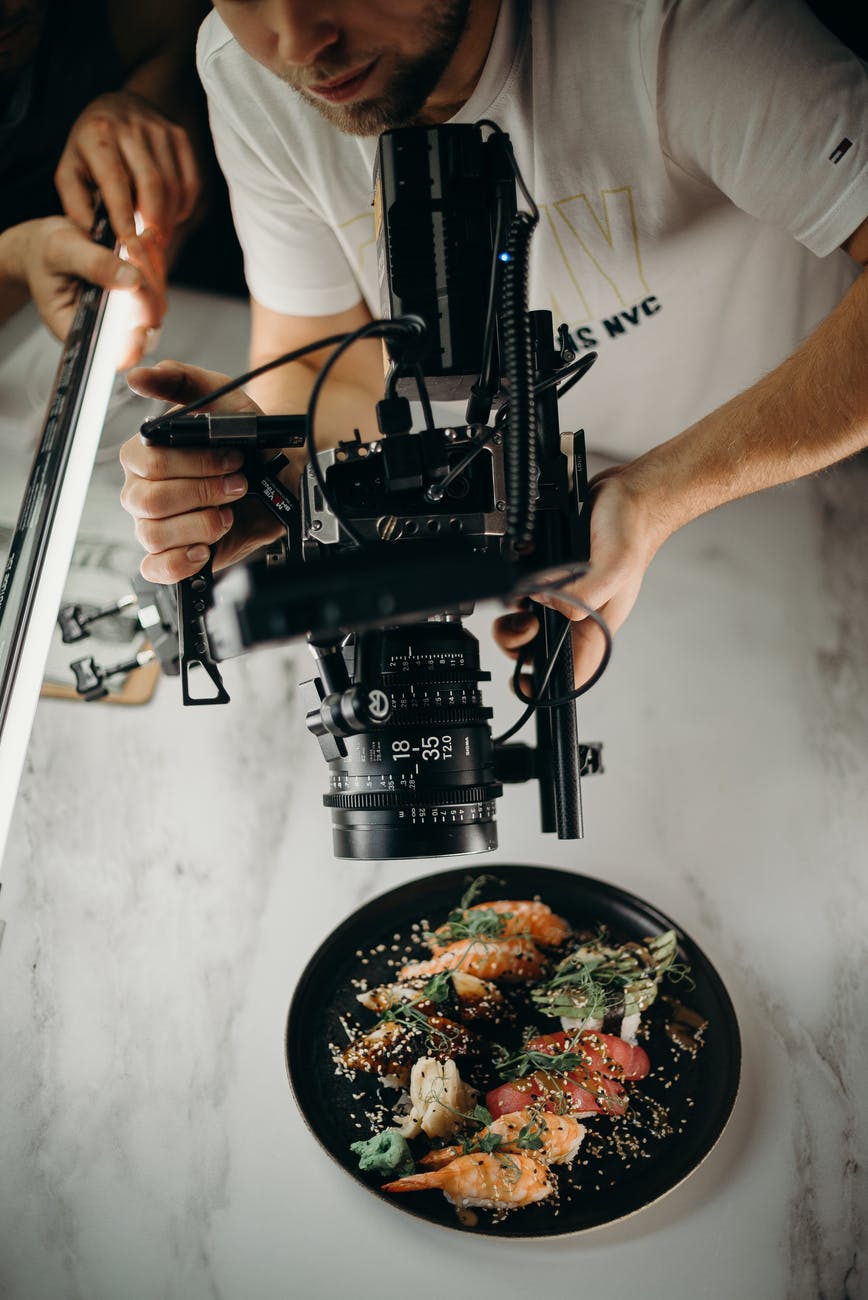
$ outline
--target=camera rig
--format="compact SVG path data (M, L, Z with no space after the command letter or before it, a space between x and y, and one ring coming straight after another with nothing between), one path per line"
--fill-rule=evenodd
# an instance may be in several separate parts
M585 374L596 354L575 357L565 325L555 334L550 312L527 310L529 244L538 216L504 132L492 124L401 128L380 136L374 179L374 205L383 319L284 356L141 428L146 442L164 446L242 448L249 490L284 526L284 540L264 556L213 576L210 564L177 587L177 653L165 636L160 658L168 672L180 672L186 705L228 701L217 664L257 646L306 636L317 667L302 689L308 729L317 737L328 771L335 856L368 859L477 852L496 848L495 803L505 783L538 780L542 829L570 839L582 836L580 775L601 770L601 746L578 741L575 700L601 676L612 643L601 616L561 591L602 629L606 650L591 680L575 689L569 619L545 605L535 605L540 633L515 664L514 686L526 709L512 728L494 740L482 696L478 643L461 622L480 599L514 603L563 586L588 568L590 514L583 433L560 435L557 399ZM318 451L315 418L322 386L338 358L361 337L382 338L388 363L383 400L376 405L381 438L365 443L358 434ZM201 409L251 377L329 344L335 346L316 380L304 415L229 415ZM308 454L297 497L276 477L288 462L285 450L304 447ZM467 399L464 424L436 425L430 399ZM534 715L536 746L506 742ZM408 394L419 397L423 427L415 431ZM534 692L528 697L521 683L530 657ZM530 210L517 211L516 183Z

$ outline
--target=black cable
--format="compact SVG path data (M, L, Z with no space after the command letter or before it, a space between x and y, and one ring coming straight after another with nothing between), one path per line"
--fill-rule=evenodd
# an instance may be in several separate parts
M533 352L528 310L529 249L531 236L539 220L539 210L525 182L507 134L492 119L480 119L477 125L486 127L499 136L507 159L530 212L518 212L510 223L504 249L500 255L501 269L499 293L503 372L508 382L512 399L507 412L505 446L508 486L507 534L518 547L532 541L536 503L537 451L537 426L533 382Z
M504 206L503 197L499 192L498 196L493 243L492 264L482 351L482 368L479 379L479 385L485 394L491 394L492 368L496 320L495 312L499 282L500 254L500 246L503 230Z
M578 597L565 593L560 589L563 582L536 589L539 591L554 590L559 592L559 599L579 609L599 627L603 635L605 644L603 654L597 667L591 677L574 691L564 696L546 700L539 698L545 685L545 679L536 696L527 698L520 688L520 674L529 655L529 647L522 647L513 676L513 682L518 698L526 704L539 708L555 708L576 700L586 693L600 680L608 665L611 655L613 643L612 633L602 615ZM567 622L565 631L572 627L572 622Z
M530 209L534 224L539 220L539 210L527 187L515 157L511 142L508 136L497 123L489 119L481 119L477 122L477 126L486 126L501 137L509 161L522 194Z
M237 389L244 384L270 370L291 362L322 348L345 341L349 336L345 333L326 337L303 347L281 355L231 380L209 393L167 413L174 417L190 413ZM159 425L159 418L154 424Z
M493 739L492 744L497 745L502 744L520 730L530 719L536 710L537 706L535 702L530 702L514 724L499 736ZM558 656L565 641L570 628L569 622L564 628L558 642L547 663L540 686L540 691L544 690L554 670ZM516 667L513 673L513 687L517 695L516 681L526 661L527 655L524 648L519 652Z
M568 366L543 380L534 387L534 396L537 397L551 388L557 386L556 397L558 401L585 375L597 359L597 352L590 352L572 362ZM508 400L502 404L498 410L495 425L505 424L509 406Z
M317 458L314 418L321 390L332 368L353 343L367 337L384 337L390 334L400 337L411 331L418 338L418 329L398 320L375 320L367 323L351 333L343 336L318 373L311 391L307 408L306 447L312 472L325 502L350 539L360 548L366 545L366 541L342 515L336 507Z
M566 370L561 372L544 382L543 388L550 383L557 384L556 400L559 401L581 380L597 359L598 353L591 352L570 365Z
M536 223L527 213L519 212L514 218L507 234L500 289L500 317L504 374L508 381L511 398L506 417L505 455L508 487L507 534L519 548L533 539L537 492L537 412L534 391L533 349L527 303L530 241Z
M433 433L436 428L429 395L423 371L420 362L415 362L412 368L424 420L428 432Z
M325 501L340 524L357 546L364 546L364 540L336 509L316 458L313 418L320 391L326 376L339 357L356 341L362 338L393 333L399 337L409 331L417 333L416 328L403 323L399 320L378 320L367 323L355 331L325 337L301 348L282 354L231 380L208 393L166 414L174 418L200 409L264 373L334 344L334 350L318 373L310 395L307 413L306 445L313 473ZM417 384L429 427L433 427L433 417L420 366ZM393 362L386 378L388 395L393 395L399 369ZM159 419L153 423L159 427Z
M468 424L488 422L493 395L493 366L496 320L496 310L500 281L500 245L502 236L504 209L503 197L499 191L492 248L492 258L489 282L489 291L483 337L480 373L466 405L465 419Z
M564 593L561 589L564 582L572 579L568 577L542 587L537 586L536 591L555 590L560 592L560 599L582 610L602 631L605 641L604 653L595 671L589 679L568 696L543 701L542 696L548 683L565 640L572 627L572 621L567 622L548 660L536 695L528 698L521 689L521 675L532 652L533 642L520 649L512 676L513 689L516 696L526 704L526 708L513 725L499 736L493 739L492 744L499 745L509 739L527 723L537 709L558 707L574 701L591 689L600 679L607 667L611 656L613 641L612 635L603 617L578 597Z

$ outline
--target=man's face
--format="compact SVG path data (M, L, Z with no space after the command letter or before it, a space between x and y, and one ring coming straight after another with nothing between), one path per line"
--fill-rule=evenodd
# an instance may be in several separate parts
M277 75L342 132L366 137L414 121L435 89L465 33L472 0L215 0L215 6L238 43L257 61Z

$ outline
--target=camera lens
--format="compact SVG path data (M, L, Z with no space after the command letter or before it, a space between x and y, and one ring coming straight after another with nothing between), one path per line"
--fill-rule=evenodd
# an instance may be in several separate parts
M479 669L478 641L458 621L432 621L360 633L343 650L352 682L383 690L389 697L392 713L384 725L342 737L340 756L329 760L329 791L323 803L332 810L334 852L340 858L369 859L409 858L481 852L497 848L494 801L503 791L495 779L489 719L492 711L482 705L480 683L491 676Z

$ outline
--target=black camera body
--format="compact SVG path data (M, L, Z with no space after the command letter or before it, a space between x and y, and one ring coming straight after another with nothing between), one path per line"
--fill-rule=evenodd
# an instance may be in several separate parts
M250 491L285 524L286 542L262 559L235 566L213 579L209 567L178 586L179 656L185 703L219 703L228 699L216 663L260 645L306 636L316 663L316 674L302 686L307 726L317 738L330 773L324 803L331 809L335 855L354 858L429 857L496 848L495 803L505 782L539 781L542 829L570 839L582 834L580 774L600 770L600 746L578 744L569 621L548 607L537 606L540 630L532 649L534 690L523 719L535 715L536 747L506 743L519 724L495 741L482 697L478 642L461 623L478 600L495 599L507 605L581 574L588 564L589 505L582 432L562 444L557 415L557 396L585 373L594 354L577 361L562 326L556 338L550 313L528 310L526 296L530 237L537 216L504 133L491 124L394 130L380 137L374 202L384 319L339 342L317 379L306 416L225 416L193 410L208 398L142 426L145 439L165 446L242 446ZM315 405L329 369L355 337L382 337L389 363L377 411L382 437L365 443L358 434L320 451L315 444ZM305 445L309 454L297 498L274 476L286 457L263 466L261 449ZM441 428L433 418L430 397L466 399L465 421ZM194 668L203 669L217 692L204 698L189 688ZM419 397L424 428L415 429L407 394ZM516 179L534 213L516 212Z
M430 395L439 400L465 399L484 368L487 316L492 280L492 258L515 214L515 176L502 135L496 132L485 138L477 124L405 128L384 132L379 139L374 174L374 207L381 314L388 319L415 314L426 323L426 341L419 358ZM493 392L498 387L497 341L495 337L489 378Z
M313 475L307 470L302 479L301 497L304 558L314 558L319 547L349 542L341 521L350 520L356 532L369 543L458 538L473 539L473 551L500 550L506 533L506 488L502 434L479 428L460 427L391 435L369 443L352 441L320 454L320 465L329 483L336 514L324 500ZM490 435L469 460L486 433Z

